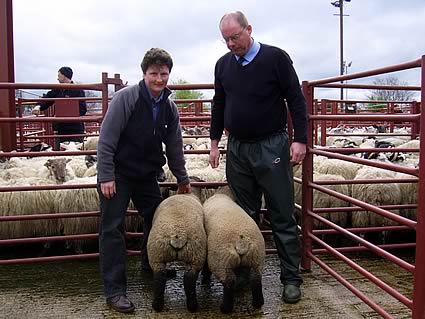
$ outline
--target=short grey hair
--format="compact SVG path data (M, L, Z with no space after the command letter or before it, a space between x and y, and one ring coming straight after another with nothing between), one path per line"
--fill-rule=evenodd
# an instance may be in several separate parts
M245 15L240 11L233 11L235 12L230 12L225 14L221 19L219 25L220 27L224 20L231 19L235 20L241 27L246 28L249 24L247 19Z

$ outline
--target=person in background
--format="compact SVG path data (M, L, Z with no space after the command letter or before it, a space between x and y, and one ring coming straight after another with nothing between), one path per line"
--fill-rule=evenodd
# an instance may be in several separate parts
M56 131L58 135L69 135L84 134L85 131L84 122L53 122L52 126L54 131ZM47 92L42 98L68 98L85 97L84 90L78 89L54 89ZM73 72L71 68L63 65L58 71L58 82L62 84L69 84L74 83L72 80ZM55 150L60 150L60 143L67 141L83 142L83 137L79 136L75 137L69 136L71 137L61 137L55 138ZM54 104L54 100L43 102L33 108L32 113L36 115L40 115L40 111L44 111ZM86 114L87 110L86 102L83 100L79 100L79 115L82 116Z
M182 135L177 107L169 98L171 91L166 87L173 64L171 56L164 49L152 48L145 55L141 64L143 79L138 84L127 87L115 93L101 127L97 153L98 159L98 189L100 198L101 220L99 238L100 264L105 296L108 304L117 311L125 313L133 312L135 308L127 296L126 257L126 249L124 224L127 208L131 199L140 214L143 214L142 271L151 271L149 264L146 247L154 212L162 199L157 177L166 161L163 152L163 143L169 168L176 178L178 185L177 193L191 193L191 188L185 166Z
M238 203L258 224L261 205L261 198L263 193L269 214L273 235L281 265L280 279L284 286L282 298L285 303L297 303L301 298L300 287L303 281L300 272L300 246L294 212L292 163L299 163L304 159L306 151L306 103L301 90L299 81L291 60L287 53L279 48L258 42L251 37L252 27L243 13L237 10L226 14L220 20L219 27L225 43L230 51L218 60L215 67L215 94L213 98L211 128L210 126L211 149L209 157L210 165L214 168L218 166L220 155L218 145L224 129L229 134L226 161L226 177ZM289 141L287 129L287 107L291 115L294 129L294 142Z

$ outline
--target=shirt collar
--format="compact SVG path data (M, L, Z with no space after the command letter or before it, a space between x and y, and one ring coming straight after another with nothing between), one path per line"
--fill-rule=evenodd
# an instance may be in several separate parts
M154 98L151 93L151 92L147 86L146 87L149 97L150 101L151 101L157 104L161 102L164 96L164 91L162 91L158 98Z
M254 40L253 38L253 42L252 44L245 55L243 56L246 61L247 61L246 64L250 63L255 57L258 53L260 49L260 43ZM235 56L238 61L239 57ZM245 66L245 63L244 64Z

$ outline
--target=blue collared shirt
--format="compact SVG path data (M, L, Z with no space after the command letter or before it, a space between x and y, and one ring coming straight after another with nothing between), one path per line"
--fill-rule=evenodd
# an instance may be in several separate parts
M258 53L260 49L260 43L258 42L253 39L253 43L246 53L243 57L246 60L242 62L243 67L244 66L250 63L255 57ZM239 60L239 56L235 56L236 60Z
M153 114L153 119L155 123L157 116L157 115L159 111L159 107L161 103L163 98L164 92L161 92L161 93L158 98L154 98L151 93L149 89L147 87L147 89L151 102Z

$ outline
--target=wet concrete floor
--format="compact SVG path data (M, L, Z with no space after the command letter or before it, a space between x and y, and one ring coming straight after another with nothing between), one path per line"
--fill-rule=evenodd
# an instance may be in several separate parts
M205 285L198 281L198 299L200 308L198 312L193 314L186 310L182 278L183 273L181 265L176 265L178 272L177 278L168 280L166 289L165 308L163 312L157 314L151 307L151 295L152 275L139 272L139 257L128 257L128 295L137 308L134 314L127 315L116 313L108 308L103 297L97 260L70 262L57 262L17 265L0 265L0 318L157 318L312 318L381 318L376 313L337 281L313 263L312 272L303 274L304 282L302 287L303 299L295 305L284 304L281 300L282 286L279 281L278 259L276 255L267 255L263 278L265 305L260 309L254 309L251 305L251 297L249 289L240 290L236 295L234 312L229 315L222 315L219 310L222 290L221 285L213 279L209 285ZM375 286L371 284L359 274L346 265L327 256L320 256L348 280L377 302L395 318L411 318L410 310ZM357 256L356 261L377 276L411 298L413 283L411 274L381 259L368 256Z

